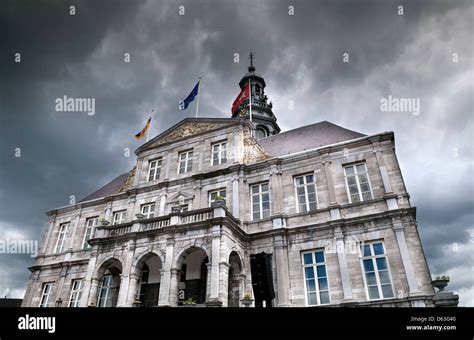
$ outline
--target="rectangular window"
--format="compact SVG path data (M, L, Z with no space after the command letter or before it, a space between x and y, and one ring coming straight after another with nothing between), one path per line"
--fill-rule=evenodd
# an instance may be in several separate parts
M114 284L113 276L109 274L103 277L100 291L99 296L98 307L112 307L112 298L113 294Z
M314 174L309 174L307 175L299 176L294 178L296 194L298 210L298 212L305 212L312 211L317 209L317 196L315 184L315 178Z
M122 211L117 211L113 213L113 225L118 224L125 223L126 221L126 215L127 211L125 210L120 210Z
M99 218L97 217L93 217L86 220L86 226L84 239L83 244L83 249L89 249L92 247L91 246L87 241L93 238L95 234L96 228L98 226Z
M83 279L78 279L77 280L73 280L71 286L71 292L69 302L69 307L79 307L80 301L82 294Z
M210 191L209 194L209 206L212 206L212 202L213 203L217 201L217 199L222 199L224 200L224 204L225 206L226 198L226 190L224 189L220 189L218 190Z
M179 154L179 166L178 173L181 174L186 173L192 171L193 153L193 151L187 151Z
M212 165L218 165L223 164L227 162L227 143L225 142L220 142L222 143L217 143L212 145Z
M304 252L302 256L305 282L306 300L308 306L311 305L330 304L330 299L329 288L325 254L323 250Z
M148 182L158 180L160 176L161 169L162 163L162 159L160 158L158 159L157 159L149 161L149 165L148 174L147 180Z
M64 245L67 234L68 226L69 228L69 223L65 223L60 225L60 229L59 232L58 237L55 248L55 253L59 253L63 251L64 251Z
M372 199L373 197L369 180L367 168L365 163L358 164L350 165L344 167L345 177L346 181L346 185L350 203L354 203L358 202Z
M145 217L145 219L152 218L155 216L155 204L145 204L141 206L141 212Z
M52 294L52 289L53 283L44 283L43 285L41 298L40 301L39 307L48 307Z
M269 186L268 182L267 182L251 186L251 196L252 212L252 216L253 220L256 220L266 218L270 216L270 203Z
M370 300L390 298L394 297L393 289L391 281L391 277L384 245L381 241L368 244L364 244L361 248L362 256L362 264L364 271L364 275L368 296Z

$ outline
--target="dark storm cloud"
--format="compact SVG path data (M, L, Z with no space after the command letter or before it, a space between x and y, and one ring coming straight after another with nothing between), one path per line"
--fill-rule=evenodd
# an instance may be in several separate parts
M405 3L405 15L395 15L399 1L307 1L183 1L179 3L168 1L75 1L77 16L69 16L67 1L4 1L0 13L0 207L0 231L39 239L44 231L45 211L68 204L70 194L80 198L134 166L133 150L140 144L131 138L142 127L147 111L157 109L153 133L159 133L186 117L194 114L193 107L183 112L177 109L177 102L188 94L199 76L203 76L200 116L229 117L231 103L238 91L238 82L246 70L249 49L256 53L257 72L262 73L280 125L284 130L327 119L337 124L366 133L395 131L398 156L413 204L417 206L420 234L433 274L451 274L453 288L464 292L464 303L474 303L474 290L468 276L472 271L472 233L472 151L472 58L472 21L469 15L473 5L468 1L412 1ZM380 99L388 94L422 98L421 116L379 112ZM64 95L96 98L96 114L54 112L54 100ZM14 270L3 255L0 259L0 267L9 274L9 282L0 282L0 293L7 288L26 286L29 256L18 256L15 265L26 269ZM12 63L15 52L22 53L22 64ZM455 65L450 59L453 52L459 53L461 62ZM350 63L341 63L344 51L350 54ZM13 158L16 146L22 149L22 158ZM295 16L288 16L288 5L295 5ZM124 53L131 53L131 63L123 63ZM178 7L185 5L186 15L178 16ZM290 100L295 102L295 110L290 112L287 105ZM124 148L132 150L132 158L124 157ZM233 63L234 52L240 54L240 63ZM459 156L453 157L453 148L458 149Z

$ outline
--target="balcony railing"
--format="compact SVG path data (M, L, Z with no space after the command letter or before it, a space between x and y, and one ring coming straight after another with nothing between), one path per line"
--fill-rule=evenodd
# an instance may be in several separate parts
M167 215L143 220L137 220L117 225L105 226L99 227L95 238L103 238L120 236L135 232L139 232L155 230L177 225L183 225L203 222L220 217L227 217L235 224L239 224L239 223L224 206L215 206L217 207L212 207Z

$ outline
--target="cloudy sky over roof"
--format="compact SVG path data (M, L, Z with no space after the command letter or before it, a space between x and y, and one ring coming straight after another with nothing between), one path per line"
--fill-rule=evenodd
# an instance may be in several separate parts
M153 125L153 136L194 113L194 102L186 112L178 110L178 102L188 94L199 76L203 77L200 113L201 117L230 117L231 104L239 91L238 84L248 65L247 54L251 49L256 53L256 70L263 75L267 84L266 91L282 131L325 120L365 134L394 130L398 157L412 202L417 208L419 229L432 275L446 274L451 277L450 289L460 294L462 305L474 305L474 278L473 81L473 1L405 1L404 15L397 14L398 1L120 1L76 1L76 16L69 15L69 3L62 1L3 1L0 19L0 233L4 239L40 240L45 227L46 211L69 204L71 194L78 200L134 166L134 151L141 144L132 137L143 127L150 109L158 110ZM0 255L0 296L22 297L33 261L29 255ZM96 98L96 114L55 112L55 99L63 96ZM389 96L420 99L420 113L380 111L380 100ZM124 63L124 53L131 53L131 63ZM178 5L185 5L185 15L179 15ZM294 5L294 15L288 15L288 5ZM15 63L15 53L21 53L21 63ZM349 63L343 63L343 53L349 53ZM234 62L234 53L240 53L240 62ZM15 148L21 148L21 157L15 157ZM132 151L130 157L124 157L126 147Z

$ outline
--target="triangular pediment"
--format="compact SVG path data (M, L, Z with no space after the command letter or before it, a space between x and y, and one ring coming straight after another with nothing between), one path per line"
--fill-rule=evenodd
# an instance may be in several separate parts
M141 146L136 151L136 153L155 148L161 145L173 142L193 136L201 134L230 125L238 124L238 120L230 118L187 118L172 127Z
M191 200L194 198L194 194L189 193L184 191L180 191L172 195L168 198L168 202L169 204L173 203L182 204L187 201Z

